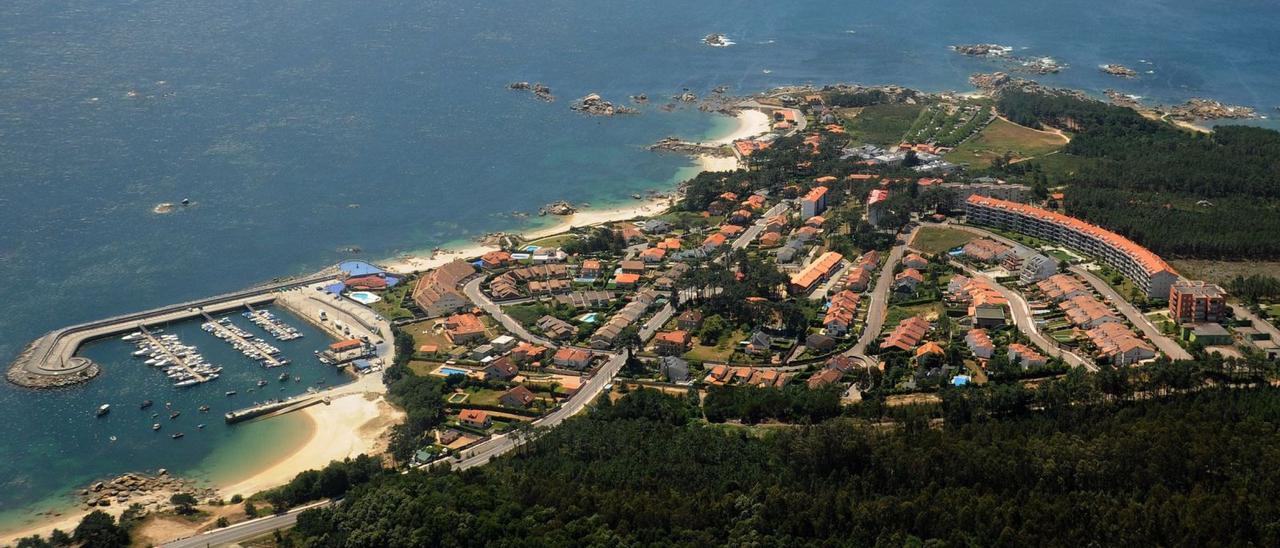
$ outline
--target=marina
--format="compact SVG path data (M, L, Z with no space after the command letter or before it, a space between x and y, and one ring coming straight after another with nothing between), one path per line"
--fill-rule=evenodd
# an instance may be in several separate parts
M216 319L207 313L202 313L206 320L200 328L205 331L226 342L245 356L261 363L264 367L271 368L287 365L289 361L276 357L280 352L279 348L258 339L252 334L233 324L229 318Z
M266 331L278 341L287 341L297 339L303 336L297 329L283 322L273 314L267 310L255 309L251 304L246 304L248 311L243 313L242 315L261 328Z
M202 355L197 352L194 346L185 345L177 335L155 333L145 327L140 327L139 331L122 337L122 340L135 342L137 349L133 354L134 358L145 359L145 365L162 368L168 378L174 381L173 386L177 388L190 387L217 379L222 368L207 363Z

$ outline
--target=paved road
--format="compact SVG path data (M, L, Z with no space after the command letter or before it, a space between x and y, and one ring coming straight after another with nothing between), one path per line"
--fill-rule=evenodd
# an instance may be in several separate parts
M1144 335L1172 360L1189 360L1193 357L1175 342L1167 337L1139 310L1126 300L1108 284L1088 270L1078 265L1069 269L1090 284L1101 294L1134 325L1140 329Z
M627 354L625 351L612 356L580 390L557 410L532 422L535 427L552 428L579 412L602 392L605 386L611 383L626 361ZM455 470L464 470L486 464L491 460L515 448L519 441L512 435L506 434L493 437L487 441L465 451L463 460L451 463L450 467Z
M862 333L857 343L847 354L863 354L870 343L878 337L883 328L886 317L889 297L894 281L894 269L905 253L906 243L893 246L880 272L870 296L865 325ZM908 243L914 234L914 230L904 241Z
M785 211L789 206L788 202L782 201L777 204L768 210L749 227L735 240L731 244L731 250L736 250L744 248L756 239L765 228L767 218L778 215Z
M480 289L485 277L481 276L466 283L463 288L465 295L475 304L500 321L505 328L519 338L553 349L560 347L557 343L531 333L519 322L505 313L500 306L489 299Z
M647 343L656 333L659 330L674 316L675 310L672 304L668 303L643 325L639 331L639 337L641 341Z
M1069 365L1083 367L1091 371L1097 371L1096 365L1074 353L1062 350L1056 342L1040 333L1028 304L1022 294L997 283L994 279L962 263L952 260L952 264L965 270L970 277L981 279L989 283L1001 293L1010 303L1010 309L1015 321L1015 325L1030 338L1033 343L1051 357L1061 357Z
M176 540L160 545L163 548L202 548L216 546L221 546L244 541L267 534L272 531L293 526L296 522L298 514L307 510L329 505L332 501L321 501L296 508L282 515L274 515L240 523L224 528L218 529L188 538Z

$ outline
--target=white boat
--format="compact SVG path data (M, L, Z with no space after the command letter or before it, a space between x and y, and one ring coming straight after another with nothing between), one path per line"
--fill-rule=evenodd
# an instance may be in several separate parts
M188 379L175 383L173 387L179 388L183 388L193 386L200 383L195 379Z
M142 332L133 332L122 337L121 340L127 341L131 341L136 340L142 337Z
M102 417L110 412L110 404L102 404L96 412L96 417Z

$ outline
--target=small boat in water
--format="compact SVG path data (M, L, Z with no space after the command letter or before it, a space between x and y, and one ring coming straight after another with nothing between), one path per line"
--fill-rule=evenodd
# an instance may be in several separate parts
M155 423L151 426L153 431L157 431L161 429L162 427L163 426L159 423Z
M140 409L146 409L152 406L155 403L151 400L144 400L140 405Z
M278 378L279 381L283 382L288 381L289 377L288 373L281 373L281 374Z
M95 417L102 417L110 412L110 404L102 404L95 413Z
M197 409L201 412L208 412L210 408L209 407L208 405L202 405Z
M180 416L181 412L180 411L176 411L172 413L169 416L170 419L173 420Z
M198 429L202 429L205 428L206 425L202 423L203 424L198 424L197 427Z
M113 443L117 441L117 437L113 435L109 437L109 441Z
M229 391L225 392L225 395L229 397L232 396L236 395L238 393L234 390Z
M257 382L257 386L260 387L266 386L269 383L265 380L260 380L258 381Z
M180 432L178 433L172 434L171 437L173 439L178 439L183 438L184 434Z

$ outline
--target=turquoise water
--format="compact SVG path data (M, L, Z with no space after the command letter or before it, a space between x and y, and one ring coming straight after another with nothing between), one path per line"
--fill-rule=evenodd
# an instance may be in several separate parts
M0 304L0 358L7 362L30 339L56 326L231 290L275 276L308 272L345 258L353 245L373 259L468 239L487 231L517 229L530 222L512 215L560 198L602 205L627 202L632 193L670 185L691 173L688 159L648 152L644 146L666 135L697 137L722 131L730 121L688 109L662 113L654 104L635 117L586 118L569 111L567 103L592 91L616 101L644 92L658 103L686 87L702 95L717 84L748 92L784 84L840 81L901 84L932 91L967 88L967 75L997 67L946 51L953 43L998 42L1018 47L1020 55L1052 55L1071 68L1040 80L1097 94L1107 87L1169 103L1199 95L1254 106L1269 116L1280 103L1276 34L1280 6L1258 0L1219 4L1187 1L1035 3L1008 0L887 2L584 2L301 1L11 0L0 4L0 274L8 282ZM87 351L109 361L104 377L81 387L46 394L0 386L0 411L18 419L0 423L6 458L0 460L0 512L11 519L92 476L161 465L198 474L207 466L224 470L238 459L224 448L267 446L283 427L225 428L215 419L201 436L155 439L130 404L146 395L166 401L157 373L124 361L108 346ZM503 88L517 79L549 84L559 99L550 105ZM1116 62L1155 72L1130 81L1102 75L1096 65ZM196 204L169 215L154 215L151 206L187 197ZM698 40L709 32L726 32L737 46L706 48ZM103 401L122 402L107 420L93 421L87 413ZM238 380L224 377L207 389L217 396Z

